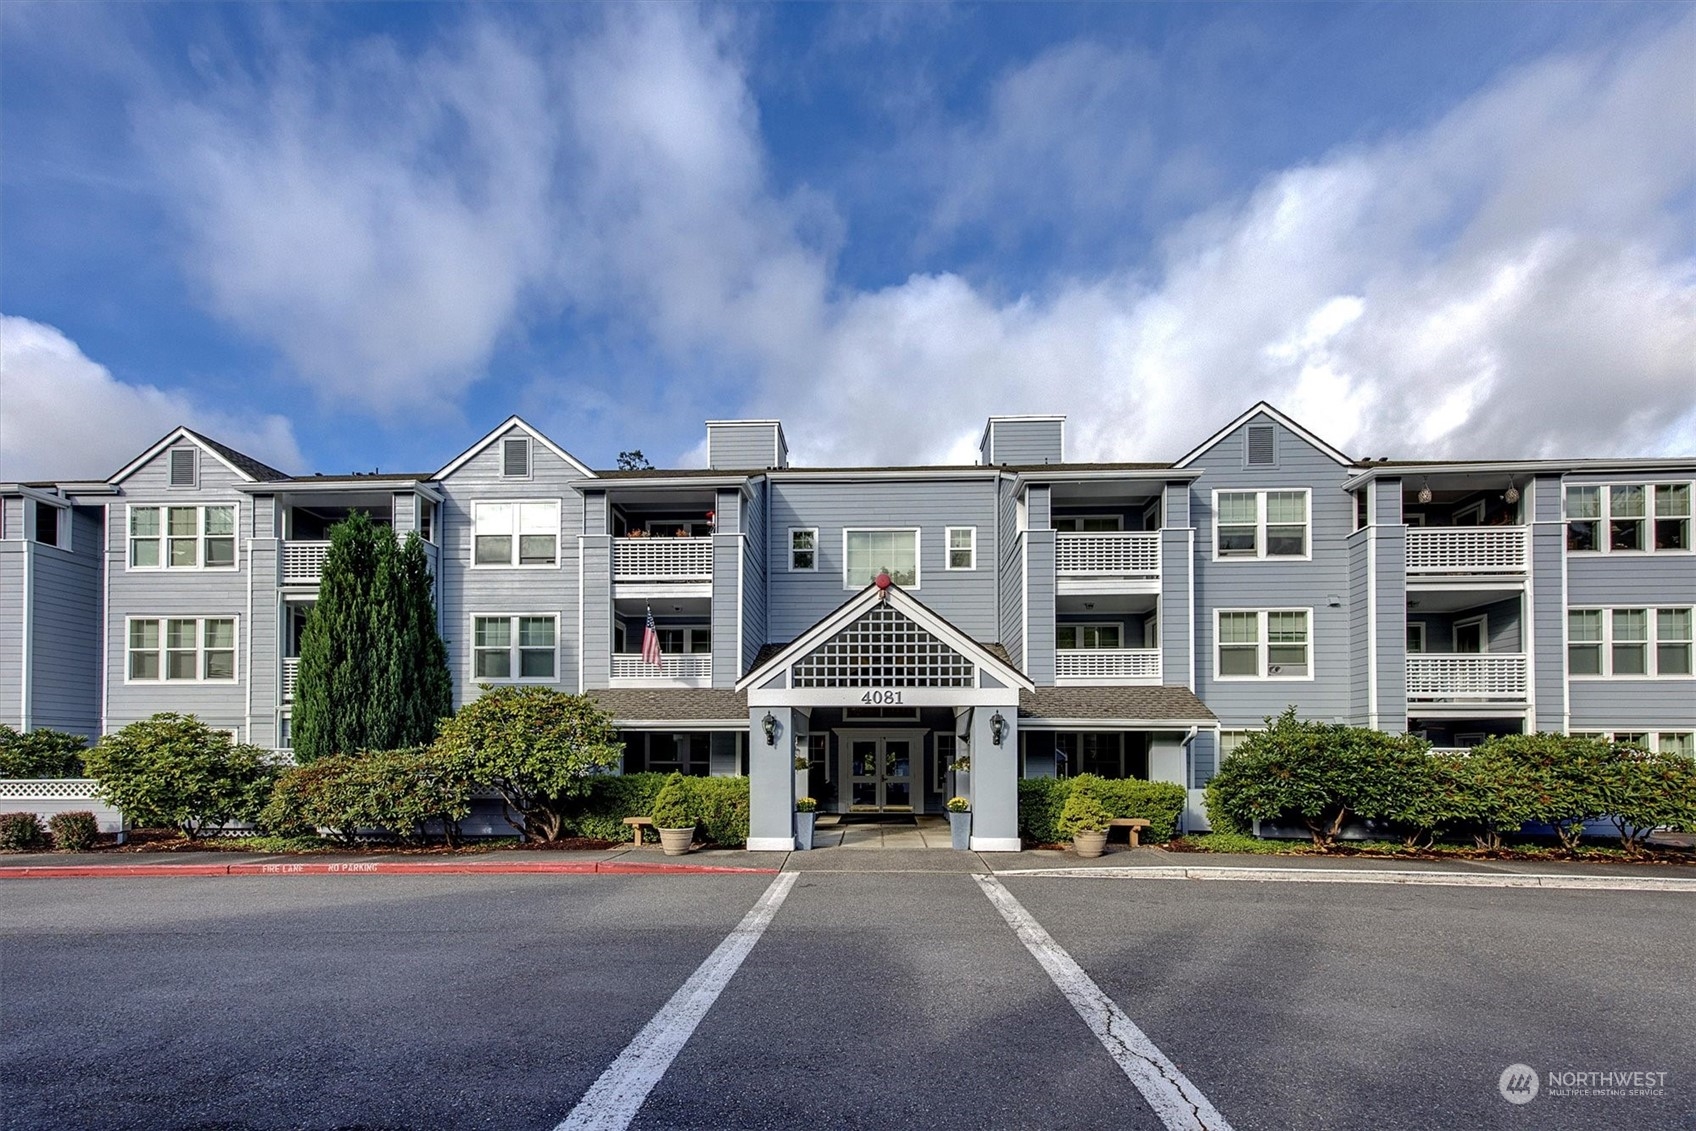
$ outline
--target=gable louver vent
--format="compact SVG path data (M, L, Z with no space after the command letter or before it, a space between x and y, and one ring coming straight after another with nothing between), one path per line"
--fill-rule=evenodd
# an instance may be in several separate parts
M507 438L502 443L502 477L507 478L517 478L521 479L530 477L530 441L526 438Z
M173 487L192 487L196 485L197 453L193 448L178 448L170 450L169 475L169 485Z
M1247 430L1246 465L1252 467L1271 467L1276 465L1275 429L1271 425L1250 426Z

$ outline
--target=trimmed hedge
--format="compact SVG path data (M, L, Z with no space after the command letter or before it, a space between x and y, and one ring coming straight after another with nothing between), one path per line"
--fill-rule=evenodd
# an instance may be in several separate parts
M1069 779L1024 779L1019 782L1019 827L1022 838L1037 844L1059 843L1068 838L1060 829L1060 819L1066 800L1078 781L1090 778L1086 787L1114 818L1143 818L1151 822L1143 834L1143 843L1161 843L1174 837L1186 802L1186 793L1182 786L1169 782L1153 782L1134 779L1101 779L1089 774Z
M635 830L621 823L626 816L649 816L656 798L668 775L660 773L636 773L624 775L598 777L591 781L587 796L575 800L565 814L564 831L569 835L616 842L632 841ZM690 777L683 779L689 802L707 839L723 847L739 847L746 843L749 825L750 787L746 777L723 776L719 777Z
M469 813L472 787L456 763L425 748L324 757L287 771L278 781L258 820L261 827L274 835L291 836L323 829L345 844L356 841L363 830L383 829L407 841L422 842L430 822L439 821L449 842L457 841L457 825Z
M83 755L88 743L82 736L48 729L38 729L23 733L0 723L0 778L23 779L79 778L83 776Z
M135 722L101 739L84 757L88 775L99 782L101 796L140 827L177 826L191 839L228 823L252 821L265 805L280 771L268 762L268 754L255 746L233 743L227 733L213 729L194 716L166 712Z
M98 820L92 811L69 811L53 814L48 823L55 850L71 852L84 852L94 847L99 838Z
M46 834L38 815L27 812L0 813L0 851L28 851L43 848L46 843Z

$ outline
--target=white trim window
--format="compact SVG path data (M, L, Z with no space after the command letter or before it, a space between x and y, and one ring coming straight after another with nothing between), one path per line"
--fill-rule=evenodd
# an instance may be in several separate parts
M1568 675L1574 678L1687 678L1693 675L1693 619L1693 607L1663 608L1597 608L1569 610L1567 639Z
M1582 730L1568 732L1572 737L1590 738L1622 745L1631 745L1666 755L1676 755L1686 757L1696 757L1696 731L1658 730L1637 731L1633 730L1599 731Z
M818 564L818 528L789 528L789 570L796 572L816 572Z
M655 631L659 641L662 655L711 654L711 627L704 626L657 626Z
M235 617L171 617L133 618L126 621L126 682L203 682L234 683L237 678L237 622Z
M1051 517L1051 527L1055 532L1076 533L1093 533L1120 532L1123 528L1122 515L1066 515Z
M1568 484L1564 496L1568 551L1581 553L1684 552L1691 551L1692 487L1691 483Z
M556 682L558 667L558 618L552 614L528 615L475 616L472 625L473 679L477 682Z
M975 569L975 555L976 527L947 527L945 531L946 547L946 569L952 571L967 571Z
M1311 489L1302 488L1282 490L1213 491L1215 529L1214 560L1310 559L1311 555Z
M1100 623L1074 623L1057 625L1055 648L1060 649L1117 649L1122 647L1122 627L1119 623L1104 622Z
M128 569L235 569L237 565L236 504L183 506L128 506Z
M559 564L560 523L560 500L473 502L473 566L485 568L515 567L536 568L554 568Z
M843 588L857 590L873 582L880 572L887 571L893 583L916 590L920 585L919 551L920 528L864 528L843 530Z
M1312 609L1216 610L1215 678L1222 680L1313 680L1311 627Z

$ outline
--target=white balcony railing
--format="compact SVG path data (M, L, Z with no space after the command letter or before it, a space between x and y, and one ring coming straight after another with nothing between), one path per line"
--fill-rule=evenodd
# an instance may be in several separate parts
M662 656L661 666L657 668L644 662L640 654L619 653L612 656L611 677L616 680L699 681L704 685L710 682L712 674L711 654L683 654Z
M1528 552L1527 528L1518 526L1448 528L1412 527L1407 531L1406 552L1406 569L1409 574L1504 574L1523 573L1527 570Z
M713 571L713 539L709 537L656 537L652 538L615 538L613 542L613 569L615 582L702 582L711 580Z
M1060 576L1085 576L1139 578L1158 578L1160 574L1160 534L1155 532L1056 533L1056 570Z
M299 670L299 657L284 657L282 661L282 684L281 693L283 702L290 702L293 698Z
M1056 678L1061 679L1102 679L1145 680L1158 683L1162 674L1161 655L1159 649L1057 649L1055 653L1056 663Z
M1434 702L1524 702L1527 697L1527 662L1524 654L1419 654L1407 656L1406 697L1409 701Z
M330 545L328 541L291 541L283 542L282 553L282 576L284 584L316 583L320 581L324 564Z

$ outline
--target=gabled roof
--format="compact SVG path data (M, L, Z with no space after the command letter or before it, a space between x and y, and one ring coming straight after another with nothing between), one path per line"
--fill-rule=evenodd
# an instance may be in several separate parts
M561 448L545 435L518 416L514 414L437 472L433 478L443 478L452 473L479 454L498 438L515 427L521 430L585 477L594 478L598 474L585 464Z
M1035 684L1007 660L1005 652L980 643L936 613L899 586L892 584L883 592L873 583L857 593L790 643L768 654L764 649L755 665L736 685L736 691L745 691L768 678L777 671L808 654L887 599L889 605L949 647L969 659L979 668L988 670L1009 687L1033 691Z
M188 439L207 452L237 475L249 482L273 481L288 479L289 475L258 460L180 425L110 477L107 483L118 483L132 475L161 452L181 439Z
M1294 433L1341 465L1351 467L1356 465L1356 461L1283 413L1264 400L1256 404L1191 450L1173 464L1174 468L1184 468L1225 437L1258 415L1265 415Z

